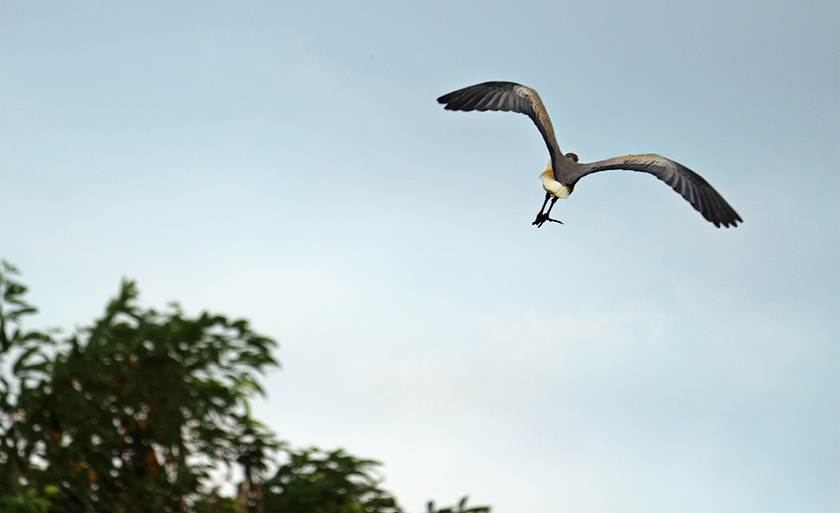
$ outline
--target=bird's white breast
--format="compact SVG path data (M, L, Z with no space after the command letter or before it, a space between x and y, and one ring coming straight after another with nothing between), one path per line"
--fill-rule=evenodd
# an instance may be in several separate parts
M540 175L540 179L545 190L559 199L566 199L571 194L572 190L571 188L560 183L554 179L554 175L550 165L549 168Z

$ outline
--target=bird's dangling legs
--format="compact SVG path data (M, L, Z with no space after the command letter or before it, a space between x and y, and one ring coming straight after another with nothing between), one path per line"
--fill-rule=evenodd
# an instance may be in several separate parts
M563 225L562 221L551 219L549 216L551 210L558 199L557 197L547 192L545 199L540 211L532 225L540 227L547 221L556 222ZM551 198L551 202L549 206L547 211L544 210L549 201Z

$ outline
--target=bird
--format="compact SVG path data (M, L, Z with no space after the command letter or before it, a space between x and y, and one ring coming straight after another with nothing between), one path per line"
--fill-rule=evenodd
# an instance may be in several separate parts
M551 121L540 97L534 89L512 82L490 81L460 89L437 98L437 102L444 105L445 110L460 111L510 111L527 115L536 125L546 144L550 157L546 170L539 176L546 194L541 210L532 224L538 227L549 221L564 224L560 221L549 217L551 210L558 199L565 199L572 193L578 181L589 174L609 170L627 170L649 173L668 184L688 201L704 218L718 227L737 227L738 223L743 221L739 215L709 183L698 174L679 163L656 154L629 155L583 164L574 153L563 154L558 144Z

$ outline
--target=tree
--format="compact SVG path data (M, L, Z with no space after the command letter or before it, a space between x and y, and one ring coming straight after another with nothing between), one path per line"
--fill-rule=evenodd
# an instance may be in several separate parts
M211 468L239 464L249 480L265 469L269 450L280 447L276 437L249 415L247 399L261 390L255 375L277 364L270 352L277 343L252 331L247 322L204 313L191 320L175 305L164 314L136 306L137 292L134 282L124 281L119 296L110 303L102 320L59 343L50 333L22 331L19 320L36 310L22 299L27 289L10 278L17 270L4 262L0 282L4 306L0 312L2 357L18 352L11 374L19 388L14 394L9 381L3 378L0 399L3 412L0 424L0 469L3 489L20 495L23 487L61 491L53 501L64 510L89 512L184 511L201 498L199 491ZM10 336L5 333L10 324L16 327Z
M174 303L164 313L138 307L136 284L124 280L118 297L110 302L101 320L59 341L55 331L24 331L21 319L38 311L23 299L27 288L13 279L18 270L6 262L0 262L0 506L4 512L185 512L208 513L282 512L333 513L401 513L395 497L378 487L382 481L373 470L380 463L356 458L339 451L293 450L250 415L248 399L263 392L256 378L278 364L271 353L277 342L252 331L247 321L203 313L191 319ZM224 497L212 488L211 470L239 470L244 475L236 498ZM490 508L464 509L465 499L457 510L428 508L430 513L486 513Z
M279 467L274 475L263 484L262 493L266 511L281 511L285 513L397 513L401 511L394 497L378 487L382 480L373 470L379 463L372 460L363 460L344 453L341 449L329 453L315 448L301 450L286 449L287 462Z
M464 496L457 506L440 509L435 509L434 501L430 501L427 505L428 510L427 513L490 513L491 508L487 506L480 506L467 508L466 505L469 497Z

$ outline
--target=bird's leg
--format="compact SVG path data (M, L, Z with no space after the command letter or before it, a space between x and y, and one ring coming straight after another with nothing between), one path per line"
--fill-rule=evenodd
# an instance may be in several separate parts
M554 195L548 209L545 213L545 219L548 221L556 222L563 225L562 221L556 220L549 217L551 211L553 207L559 198L555 196Z
M535 220L532 224L539 227L545 222L544 217L544 212L545 208L548 203L551 194L547 192L545 198L544 202Z
M540 211L532 225L540 227L547 221L556 222L562 224L562 221L556 220L549 217L550 212L556 202L558 198L547 192L545 199ZM551 202L547 211L546 212L545 208L549 201L551 198Z
M540 211L534 223L532 224L537 224L541 219L546 206L551 196L551 194L547 192L545 198L544 203L543 203Z

